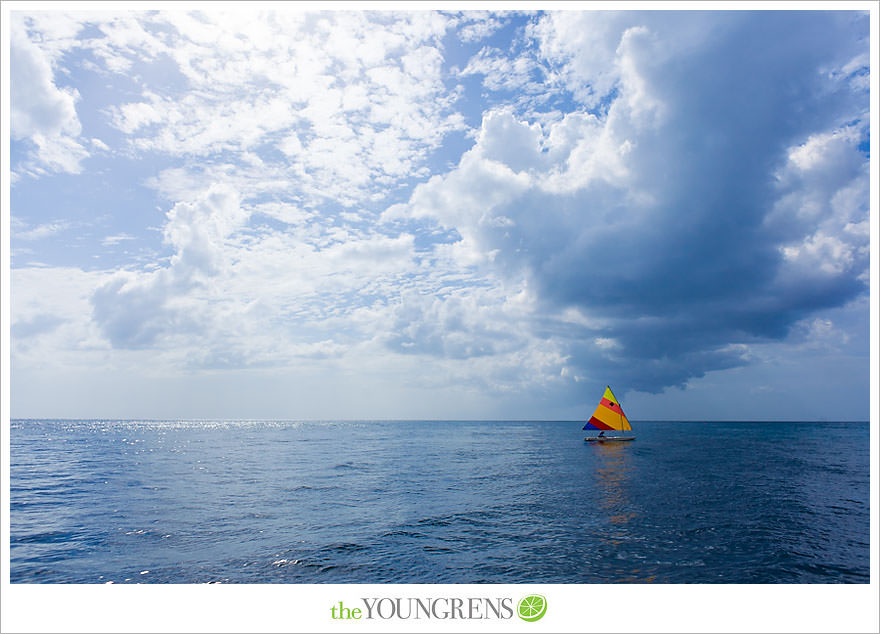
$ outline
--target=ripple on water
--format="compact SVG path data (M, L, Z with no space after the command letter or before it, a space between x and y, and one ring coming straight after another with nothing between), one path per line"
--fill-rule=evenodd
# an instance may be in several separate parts
M868 425L641 424L632 447L594 447L583 443L579 423L531 423L221 421L107 421L13 421L11 426L10 572L13 582L62 583L361 583L366 582L525 583L531 581L559 583L808 583L867 582L869 544Z

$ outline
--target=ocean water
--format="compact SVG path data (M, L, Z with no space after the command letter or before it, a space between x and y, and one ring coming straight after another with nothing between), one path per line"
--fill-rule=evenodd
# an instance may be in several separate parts
M582 422L361 422L13 420L11 424L11 582L16 583L651 583L869 583L869 424L635 422L637 441L603 445L583 442Z

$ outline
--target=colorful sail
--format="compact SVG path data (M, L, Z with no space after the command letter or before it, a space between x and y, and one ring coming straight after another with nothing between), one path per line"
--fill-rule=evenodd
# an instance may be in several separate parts
M618 401L611 391L610 387L606 387L606 390L595 411L583 429L615 430L620 431L627 430L631 430L632 428Z

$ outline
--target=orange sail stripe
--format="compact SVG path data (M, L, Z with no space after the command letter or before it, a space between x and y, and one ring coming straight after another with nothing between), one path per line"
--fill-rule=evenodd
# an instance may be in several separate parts
M616 430L630 429L628 422L625 417L619 411L619 407L617 411L603 405L599 405L591 418L597 419L603 423Z
M615 415L619 422L621 418L624 422L622 428L623 429L628 429L628 421L626 416L619 404L608 401L603 398L600 402L600 407L604 407Z

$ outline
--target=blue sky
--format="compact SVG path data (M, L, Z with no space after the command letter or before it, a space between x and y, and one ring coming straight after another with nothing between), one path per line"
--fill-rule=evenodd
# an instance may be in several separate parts
M398 12L258 10L231 5L229 11L58 11L11 11L10 54L11 413L13 417L438 418L583 419L610 383L633 419L867 419L869 411L869 16L861 11Z

